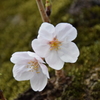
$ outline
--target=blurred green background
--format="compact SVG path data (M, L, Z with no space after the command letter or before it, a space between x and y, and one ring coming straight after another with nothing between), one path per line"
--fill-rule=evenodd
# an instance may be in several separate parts
M72 84L72 87L69 87L63 95L63 97L64 98L60 100L66 100L64 97L70 98L68 100L86 100L82 98L86 95L86 91L91 94L89 96L95 100L100 100L100 48L100 6L94 2L96 4L88 4L87 7L80 8L79 4L75 7L78 7L79 8L79 12L77 12L77 11L73 13L69 10L74 10L75 4L74 0L52 0L52 13L50 17L52 23L55 25L61 22L68 22L70 23L77 28L78 32L78 36L76 40L74 41L78 46L80 50L80 56L78 60L75 64L65 64L65 67L64 67L66 75L75 77ZM18 82L13 78L12 73L13 64L10 61L11 54L18 51L32 51L31 45L31 41L37 36L38 30L42 22L35 0L0 0L0 89L4 91L3 92L7 100L13 100L17 97L19 93L21 93L26 90L30 87L30 85L29 81ZM91 100L93 99L89 99L87 100Z

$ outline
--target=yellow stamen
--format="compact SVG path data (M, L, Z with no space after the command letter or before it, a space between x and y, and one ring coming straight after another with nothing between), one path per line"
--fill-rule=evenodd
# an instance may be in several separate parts
M28 71L32 72L36 71L36 73L41 73L37 70L39 70L39 65L37 61L38 60L33 60L35 61L29 61L26 67L26 68L30 68L30 70Z
M59 39L55 38L53 40L49 42L50 48L50 50L56 50L61 49L59 47L61 46L61 42L57 40Z

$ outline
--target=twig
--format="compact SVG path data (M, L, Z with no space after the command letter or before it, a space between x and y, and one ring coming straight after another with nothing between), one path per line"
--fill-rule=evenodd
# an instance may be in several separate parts
M4 97L3 93L0 89L0 99L2 100L6 100Z
M50 24L50 20L47 14L49 13L46 13L45 9L44 8L42 0L36 0L39 10L40 13L42 18L43 22L49 22ZM55 70L56 77L57 77L56 84L58 87L61 83L62 85L65 81L65 75L63 69L59 70ZM48 0L46 1L47 5L47 10L51 11L49 10L51 10L51 5L49 4L48 6ZM50 13L51 13L51 12L50 11Z
M44 6L42 0L36 0L40 14L42 18L43 22L50 22L50 20L45 11Z

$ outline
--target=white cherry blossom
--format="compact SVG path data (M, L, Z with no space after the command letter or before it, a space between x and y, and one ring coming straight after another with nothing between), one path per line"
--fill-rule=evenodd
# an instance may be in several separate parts
M68 62L73 63L77 61L79 54L79 50L75 43L73 42L72 42L77 36L77 32L76 28L74 28L71 24L65 23L60 23L54 27L52 24L45 22L40 26L40 28L38 32L38 36L36 40L35 38L32 42L32 47L35 52L41 57L45 58L45 60L50 67L54 69L59 70L64 66L64 62Z
M48 70L46 66L45 67L44 62L39 56L32 52L28 51L26 52L15 52L12 56L10 60L11 60L11 62L15 64L13 68L13 75L16 80L21 81L26 80L30 80L31 86L34 91L42 91L45 87L47 83L47 78L49 78Z

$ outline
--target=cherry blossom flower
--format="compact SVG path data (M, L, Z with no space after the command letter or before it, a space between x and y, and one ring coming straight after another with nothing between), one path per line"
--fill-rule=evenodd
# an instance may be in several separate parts
M47 78L49 78L48 70L46 66L43 64L44 62L39 56L32 52L28 51L26 52L15 52L12 56L10 60L11 60L11 62L15 64L13 68L13 75L15 79L19 81L26 80L30 80L31 86L34 91L42 91L45 87L47 83Z
M32 42L32 47L35 52L41 57L45 58L46 61L49 66L54 69L59 70L64 66L64 62L68 62L73 63L77 61L79 54L79 50L75 43L73 42L72 42L77 36L77 31L71 24L65 23L60 23L54 27L52 24L45 22L40 26L40 28L38 32L38 36L36 40L35 38Z

